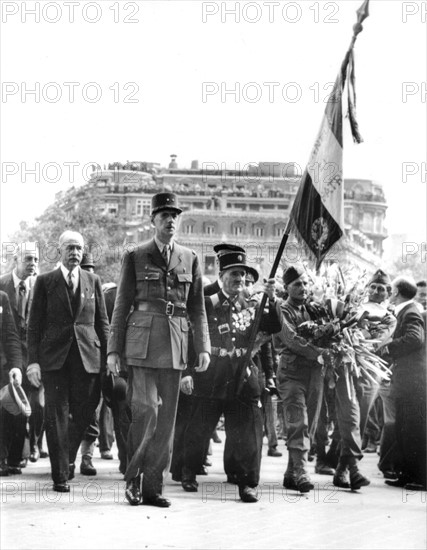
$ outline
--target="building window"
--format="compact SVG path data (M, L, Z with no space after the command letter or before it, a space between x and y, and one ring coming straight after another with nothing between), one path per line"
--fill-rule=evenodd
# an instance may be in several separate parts
M232 232L233 236L240 236L244 235L245 231L245 226L241 224L234 224L232 228Z
M194 224L187 224L184 229L184 233L188 235L190 235L194 234Z
M265 235L265 227L262 225L258 224L253 226L253 235L256 237L264 237Z
M214 224L210 223L206 223L205 225L204 223L204 234L209 236L214 235L215 235L216 231L216 227Z
M277 237L282 237L283 234L285 229L285 225L283 224L279 224L274 227L274 236Z
M150 216L151 204L150 200L144 199L137 199L136 202L136 216L146 216L144 215Z

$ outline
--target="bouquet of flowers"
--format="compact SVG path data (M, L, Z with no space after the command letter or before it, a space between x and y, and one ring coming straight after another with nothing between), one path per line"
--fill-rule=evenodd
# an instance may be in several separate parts
M305 306L312 320L301 324L298 328L298 334L319 347L325 347L328 351L325 358L325 377L330 387L334 387L338 376L345 376L348 394L350 399L355 399L354 385L350 382L352 377L363 377L375 383L379 380L388 380L391 373L385 361L375 354L375 346L380 340L366 338L366 313L361 306L366 297L365 273L347 283L341 268L336 266L334 279L327 273L323 277L319 277L307 270L309 276L314 283L312 293Z

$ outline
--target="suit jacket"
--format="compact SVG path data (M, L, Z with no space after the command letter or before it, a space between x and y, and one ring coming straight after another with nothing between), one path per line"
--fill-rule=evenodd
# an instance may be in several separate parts
M188 340L189 326L187 316L169 316L165 313L149 311L156 305L160 308L169 301L181 309L186 308L192 327L195 350L197 354L204 351L210 352L210 346L203 295L202 277L196 252L174 243L168 267L153 239L130 251L125 251L111 326L107 353L116 352L123 356L129 365L157 368L171 368L182 370L186 367L188 359ZM144 304L148 311L138 310L139 304Z
M27 338L29 363L39 363L42 371L48 371L59 370L64 364L74 340L76 340L84 368L89 373L97 373L105 363L108 334L108 321L100 279L97 275L81 270L79 286L76 292L78 301L77 309L74 317L62 270L58 269L38 276L36 282L30 313Z
M425 392L426 374L425 351L425 331L424 320L415 303L410 303L401 310L397 316L397 323L392 342L388 346L389 354L394 361L395 365L393 372L393 386L397 396L410 395L421 387Z
M9 382L8 377L6 373L13 368L18 368L22 370L22 361L20 340L16 328L8 297L6 293L0 291L0 353L1 375L1 387Z
M8 296L11 310L13 314L15 324L21 343L21 348L23 365L24 369L27 365L27 323L24 328L21 325L21 321L18 309L18 305L12 273L12 271L0 277L0 291L4 291ZM34 293L34 285L32 285L27 298L27 311L30 311L32 301ZM28 323L28 316L27 321Z

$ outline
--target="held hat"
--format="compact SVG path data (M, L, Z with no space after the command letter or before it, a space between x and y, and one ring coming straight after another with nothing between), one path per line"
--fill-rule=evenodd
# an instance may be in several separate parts
M291 266L286 269L286 270L283 275L283 281L285 285L287 285L291 283L297 279L304 274L305 274L305 270L300 266Z
M31 408L27 397L20 384L9 383L9 384L0 389L0 406L14 416L22 414L28 418L31 414Z
M101 375L101 388L103 397L107 405L111 408L113 403L117 403L126 399L127 383L123 377L119 376L114 376L108 372L103 372Z
M178 197L173 193L165 192L163 193L158 193L152 197L151 206L151 216L163 210L172 210L180 214L182 213L182 209L178 208Z
M371 279L368 284L377 283L387 285L391 285L391 281L389 277L383 270L379 269L373 274L373 275Z
M95 266L93 258L93 256L91 253L87 253L83 255L82 260L80 266L83 267L90 267L94 268Z

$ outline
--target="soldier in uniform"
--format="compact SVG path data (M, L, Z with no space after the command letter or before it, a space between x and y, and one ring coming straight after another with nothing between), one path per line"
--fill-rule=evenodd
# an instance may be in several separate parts
M176 194L171 193L157 193L152 199L151 221L156 233L153 239L124 254L109 340L107 366L111 373L120 372L120 357L125 361L128 369L128 385L127 398L132 420L128 435L128 464L125 476L127 484L125 495L131 505L145 504L162 507L170 507L170 501L162 496L163 476L168 470L173 440L173 433L180 386L181 372L186 368L188 348L189 318L193 334L194 345L198 359L198 372L208 369L210 348L203 297L202 277L197 254L174 241L179 214L183 211L178 207ZM141 473L143 477L141 492Z
M238 395L237 390L240 371L247 348L256 311L258 304L248 301L243 292L243 287L247 270L245 253L233 250L217 250L221 283L221 291L205 299L212 349L212 365L206 373L195 372L183 378L181 386L184 393L195 394L191 418L185 436L184 464L182 474L182 485L185 491L194 492L198 490L196 475L203 463L206 445L221 415L224 414L228 450L226 470L229 475L233 474L233 481L238 485L240 498L245 502L257 502L256 488L258 484L261 458L263 421L259 398L260 392L256 367L251 367L250 374L242 392ZM260 329L271 333L280 330L279 320L274 305L274 279L263 287L270 299L269 312L263 314Z

